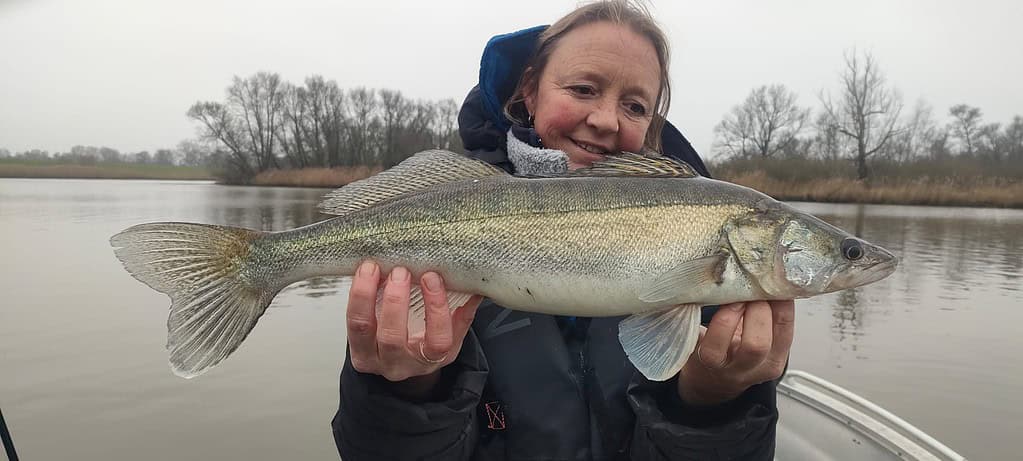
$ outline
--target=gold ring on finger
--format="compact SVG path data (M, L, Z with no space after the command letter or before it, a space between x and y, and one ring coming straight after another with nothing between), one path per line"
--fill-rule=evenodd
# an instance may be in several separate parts
M697 358L701 365L705 367L710 367L706 361L702 356L702 348L703 344L700 344L697 348L696 352Z

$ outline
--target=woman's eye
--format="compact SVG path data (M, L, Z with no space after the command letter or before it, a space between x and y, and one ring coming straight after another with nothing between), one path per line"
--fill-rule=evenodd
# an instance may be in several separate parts
M574 93L588 96L596 94L596 90L591 87L582 85L580 85L569 87Z
M641 116L646 115L646 109L644 105L637 103L629 103L626 105L628 109L632 114Z

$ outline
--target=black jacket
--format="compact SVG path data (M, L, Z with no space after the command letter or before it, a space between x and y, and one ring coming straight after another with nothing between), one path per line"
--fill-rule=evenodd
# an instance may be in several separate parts
M688 406L677 397L675 380L662 383L648 381L628 362L617 336L619 318L567 318L508 310L485 300L455 362L443 370L439 398L425 403L408 402L394 395L384 377L356 372L347 356L341 376L339 408L332 425L339 452L344 461L379 460L664 460L773 459L776 419L775 382L754 386L736 400L719 405L700 407ZM460 132L469 155L513 171L504 151L506 120L494 120L493 111L488 111L481 94L493 89L476 87L466 99L459 116ZM686 139L669 123L662 134L665 153L687 161L703 174L708 172Z

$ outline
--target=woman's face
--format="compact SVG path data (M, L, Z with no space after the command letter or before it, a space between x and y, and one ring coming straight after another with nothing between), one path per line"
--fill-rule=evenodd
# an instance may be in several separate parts
M607 22L598 22L581 26L562 37L553 51L535 89L524 96L527 109L534 117L534 126L545 148L561 150L568 155L570 169L586 166L603 158L604 154L616 154L623 151L640 152L653 115L660 86L660 67L656 52L651 42L628 27Z

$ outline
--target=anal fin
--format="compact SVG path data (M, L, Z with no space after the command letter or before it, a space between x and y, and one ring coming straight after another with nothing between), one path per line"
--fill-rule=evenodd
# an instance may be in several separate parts
M642 314L632 315L619 323L619 339L628 358L644 376L651 380L662 381L669 379L680 371L695 348L699 335L701 305L681 305L670 309Z
M410 291L408 326L409 337L422 336L425 331L425 301L420 284L413 284ZM447 291L447 298L449 310L453 311L467 303L472 296L472 294L453 291ZM381 313L379 308L383 293L383 288L378 290L377 299L377 316Z

